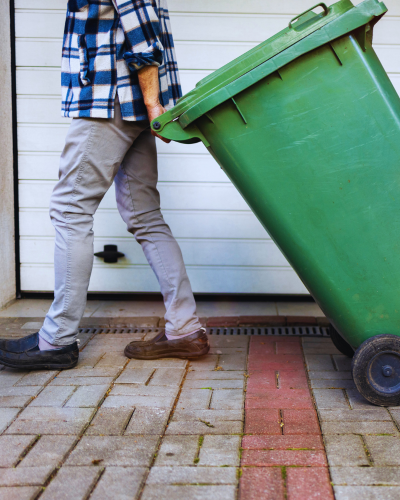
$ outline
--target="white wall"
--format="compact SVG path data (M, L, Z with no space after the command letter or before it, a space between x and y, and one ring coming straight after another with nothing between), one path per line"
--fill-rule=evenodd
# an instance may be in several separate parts
M181 246L195 292L268 293L306 293L305 288L232 185L202 145L160 144L159 149L160 189L164 214ZM60 48L65 16L65 0L16 0L16 25L20 201L21 255L22 290L51 290L53 286L53 230L48 217L48 203L52 188L57 177L58 159L70 121L60 117ZM291 18L313 3L308 0L168 0L184 92L188 91L203 77L285 27ZM100 291L157 291L158 285L138 246L126 232L117 212L112 188L106 196L95 218L95 251L101 250L104 244L115 243L127 256L116 265L107 265L96 259L90 290ZM390 13L376 27L375 48L396 87L400 90L400 1L389 0Z
M16 287L15 280L15 255L14 232L14 208L13 185L13 146L12 123L11 64L10 23L10 13L9 2L0 2L0 136L1 140L0 151L0 267L0 308L9 303L15 296Z

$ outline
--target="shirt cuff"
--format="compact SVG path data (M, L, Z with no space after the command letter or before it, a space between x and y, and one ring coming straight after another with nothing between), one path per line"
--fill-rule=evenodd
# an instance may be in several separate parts
M159 48L161 44L155 43L146 50L147 51L136 53L130 51L123 54L124 59L127 63L130 70L132 71L136 71L146 66L159 66L162 64L163 56L163 50Z

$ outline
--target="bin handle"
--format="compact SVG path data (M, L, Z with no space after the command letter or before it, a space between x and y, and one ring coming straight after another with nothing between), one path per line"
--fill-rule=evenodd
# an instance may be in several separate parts
M302 13L294 17L289 23L289 28L291 29L293 28L292 23L307 13L313 10L318 7L322 7L324 9L325 15L328 15L329 11L329 9L324 2L321 2L308 9Z

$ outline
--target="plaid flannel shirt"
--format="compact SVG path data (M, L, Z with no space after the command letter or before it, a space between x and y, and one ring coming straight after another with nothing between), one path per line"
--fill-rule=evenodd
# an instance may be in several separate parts
M114 102L117 91L123 119L132 121L147 120L147 114L138 80L137 70L147 65L158 66L160 90L160 103L168 109L182 96L166 0L68 0L62 55L62 117L87 117L112 118L114 114Z

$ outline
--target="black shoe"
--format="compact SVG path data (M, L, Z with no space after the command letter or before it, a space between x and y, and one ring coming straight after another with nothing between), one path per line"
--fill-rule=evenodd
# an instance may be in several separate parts
M129 358L140 359L147 360L174 357L188 359L196 358L207 354L210 348L208 339L204 329L201 329L194 333L181 339L173 340L168 340L164 333L161 333L151 340L146 342L131 342L125 347L124 354Z
M49 370L56 370L73 368L77 365L79 354L79 350L77 342L67 346L63 346L54 350L40 350L38 346L39 340L38 332L16 340L0 339L0 364L14 368L32 370L36 369Z

